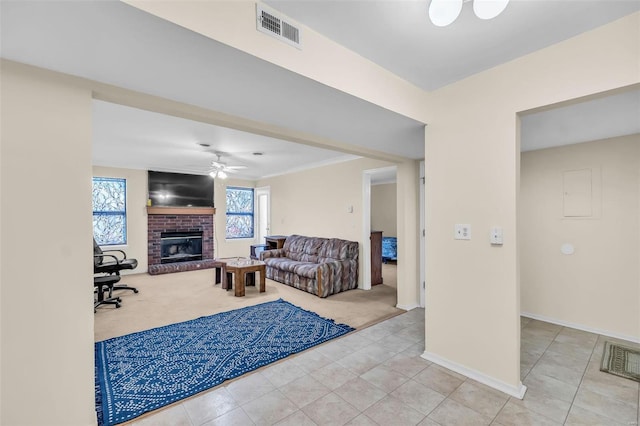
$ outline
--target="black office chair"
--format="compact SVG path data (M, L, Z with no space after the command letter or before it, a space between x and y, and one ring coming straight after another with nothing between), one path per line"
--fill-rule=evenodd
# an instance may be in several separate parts
M100 276L94 276L94 287L96 287L97 297L94 301L94 313L96 312L96 308L104 304L112 304L119 309L121 300L119 297L112 297L112 296L105 298L104 294L107 290L111 296L114 284L120 281L120 276L116 275L102 275Z
M132 258L127 258L125 251L115 249L109 250L102 250L97 243L93 238L94 250L94 274L106 274L120 277L120 270L132 270L136 268L138 264L137 260ZM130 290L137 294L138 292L137 288L124 285L113 285L110 289L109 297L111 298L113 290ZM113 254L114 253L119 253L119 255Z

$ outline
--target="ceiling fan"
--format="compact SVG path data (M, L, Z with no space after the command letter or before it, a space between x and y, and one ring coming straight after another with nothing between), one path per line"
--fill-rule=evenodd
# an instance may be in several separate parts
M216 178L225 179L228 177L227 173L234 173L238 170L246 169L248 166L240 165L230 166L225 163L221 161L221 154L216 152L217 160L212 160L211 164L209 174L212 178Z

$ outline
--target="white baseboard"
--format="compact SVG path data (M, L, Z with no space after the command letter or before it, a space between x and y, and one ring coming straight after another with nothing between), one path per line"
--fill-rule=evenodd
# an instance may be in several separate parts
M396 307L397 308L407 311L409 311L420 307L419 305L415 304L409 305L397 304Z
M486 385L499 391L519 399L523 399L527 389L527 387L520 382L517 386L510 385L479 372L466 367L443 358L435 354L425 351L421 356L421 357L441 366L470 378L476 381Z
M554 324L579 330L602 335L635 343L640 343L640 336L635 337L613 332L607 330L599 329L556 319L526 312L521 312L521 316Z

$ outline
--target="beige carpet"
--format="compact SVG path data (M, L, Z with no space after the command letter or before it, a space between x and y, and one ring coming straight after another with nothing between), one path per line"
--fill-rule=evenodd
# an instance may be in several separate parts
M370 292L356 289L334 295L324 299L268 279L265 293L259 293L257 288L247 287L245 297L235 297L233 291L222 290L220 284L214 285L214 270L206 270L151 276L147 274L138 274L123 276L121 283L137 287L140 291L137 295L130 291L120 291L116 293L122 298L122 307L117 309L112 305L104 305L98 308L94 318L94 332L96 341L183 321L281 298L300 307L315 312L324 317L358 328L380 321L403 312L396 308L396 265L383 265L383 279L385 284L374 286Z

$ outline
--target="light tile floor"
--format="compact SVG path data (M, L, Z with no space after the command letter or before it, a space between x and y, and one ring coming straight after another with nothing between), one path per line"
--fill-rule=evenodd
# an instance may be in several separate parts
M516 399L421 358L424 348L424 310L416 309L292 357L131 423L136 426L267 425L453 425L637 425L639 421L639 383L598 371L605 341L613 339L544 322L522 318L521 373L528 390L523 400Z

